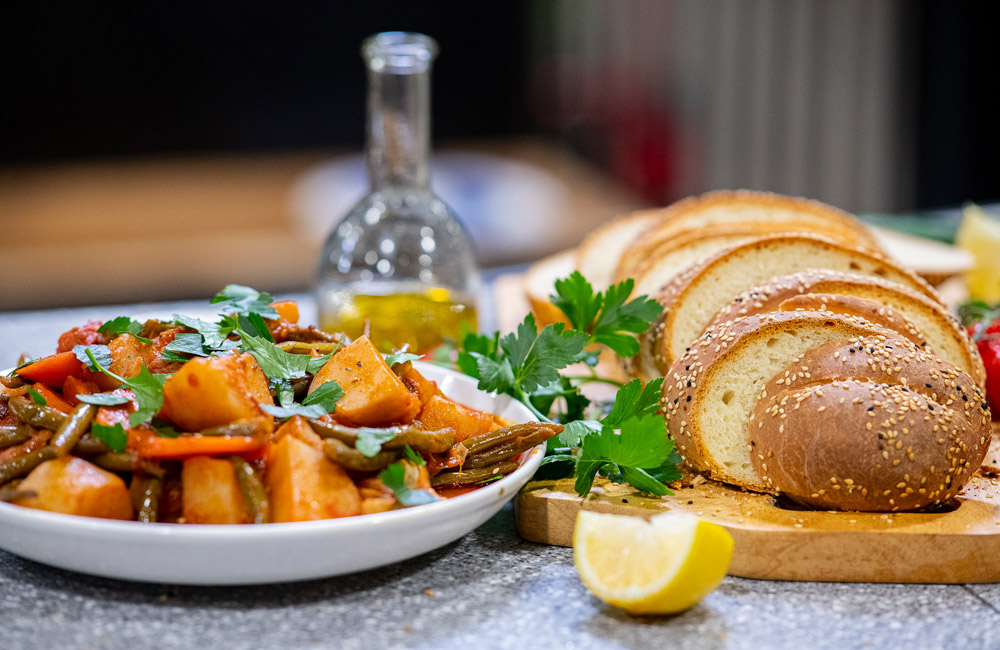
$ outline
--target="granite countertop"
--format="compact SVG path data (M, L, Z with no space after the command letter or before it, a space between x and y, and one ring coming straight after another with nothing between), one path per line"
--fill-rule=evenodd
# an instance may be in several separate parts
M51 568L0 551L0 650L47 648L347 648L747 648L1000 648L1000 585L892 585L774 582L730 578L691 610L673 617L633 618L601 603L586 592L575 573L571 550L521 541L514 530L513 509L507 507L478 529L458 541L414 559L358 574L284 585L214 588L131 583L91 577ZM37 356L53 349L59 333L88 319L108 318L123 313L192 311L199 302L34 312L0 313L0 368L12 365L21 351Z

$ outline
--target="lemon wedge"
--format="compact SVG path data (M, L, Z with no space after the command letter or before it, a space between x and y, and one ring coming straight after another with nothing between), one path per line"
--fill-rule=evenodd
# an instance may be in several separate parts
M1000 301L1000 220L973 203L964 208L962 220L956 234L956 244L973 255L975 262L974 268L966 273L966 282L971 298L985 301L991 304Z
M607 603L635 614L669 614L682 611L692 606L717 587L726 574L733 554L734 542L730 534L721 526L686 515L668 513L655 516L647 521L642 518L580 511L577 518L573 538L574 560L582 581L595 596Z

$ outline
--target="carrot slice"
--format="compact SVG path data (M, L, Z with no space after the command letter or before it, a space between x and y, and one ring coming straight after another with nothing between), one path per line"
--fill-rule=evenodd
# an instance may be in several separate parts
M294 301L278 301L269 305L277 311L280 318L294 324L298 322L299 318L299 312L297 303Z
M43 383L37 382L32 385L32 389L38 392L46 400L46 405L65 414L70 413L74 407Z
M47 356L18 370L17 374L24 379L34 382L41 382L49 386L61 388L68 376L80 374L84 369L83 363L78 359L72 351L68 351Z
M64 382L62 391L63 397L67 402L74 406L80 403L78 396L82 394L90 395L100 391L96 383L83 380L71 375Z
M140 457L160 459L181 459L200 455L207 456L236 455L256 457L262 455L267 445L266 441L259 438L246 436L183 436L176 438L169 438L157 436L148 431L132 429L130 433L129 446L135 449Z

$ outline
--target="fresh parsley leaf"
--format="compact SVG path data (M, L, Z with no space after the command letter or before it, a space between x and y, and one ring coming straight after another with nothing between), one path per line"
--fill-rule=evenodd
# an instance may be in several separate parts
M658 318L663 308L656 300L641 296L631 301L626 302L633 289L634 281L629 279L621 283L609 287L604 294L602 310L591 332L593 341L607 346L623 357L631 357L639 352L638 342L634 336L621 333L622 331L637 334L646 331L652 322Z
M566 453L549 454L543 458L539 468L533 478L533 480L554 480L573 476L576 463L576 456Z
M377 428L363 427L358 430L358 436L354 447L363 455L367 457L373 457L381 451L381 445L393 439L399 433L398 429L381 429Z
M335 349L334 351L322 356L314 358L309 358L307 365L307 372L313 375L317 374L335 354L337 350Z
M47 406L47 402L44 396L39 392L33 388L28 388L28 393L32 400L32 401L41 406Z
M305 376L309 363L309 357L305 355L286 352L274 344L259 337L253 336L242 330L238 330L241 336L241 347L244 352L248 352L254 356L260 365L266 376L272 379L293 379Z
M477 359L477 374L479 378L479 388L484 391L501 393L508 392L516 386L516 380L508 358L499 362L480 355Z
M273 344L275 340L269 330L263 318L257 312L253 312L248 315L238 315L237 320L240 329L254 336L261 338Z
M583 440L592 434L600 432L602 428L601 422L596 420L576 420L566 424L563 430L557 437L560 443L568 447L581 447Z
M321 417L326 414L322 406L317 404L309 405L304 405L293 403L287 406L282 406L262 404L261 407L264 411L277 418L285 419L295 416L300 416L313 419Z
M409 445L404 445L404 454L406 458L417 465L425 467L426 463L422 456L412 449Z
M204 346L210 349L215 350L222 349L225 344L228 343L227 338L229 331L223 332L223 325L219 323L208 322L197 318L177 314L173 314L171 321L195 330L204 337Z
M385 357L386 364L391 367L396 364L422 359L422 355L413 354L408 352L404 349L390 354Z
M616 428L629 418L655 414L658 409L663 378L661 377L650 382L644 387L639 379L634 379L627 383L617 392L613 408L610 413L601 420L603 424Z
M628 418L621 424L621 433L617 434L610 426L604 426L600 432L586 437L577 462L575 490L581 498L589 493L597 473L603 470L620 473L627 482L641 491L657 495L673 494L664 484L645 470L656 470L659 476L663 475L663 468L671 458L674 447L673 441L667 439L665 421L662 414Z
M344 396L344 392L335 380L329 380L322 384L310 393L302 400L302 404L307 406L312 405L318 405L327 413L333 412L338 401Z
M290 407L294 402L294 389L290 381L286 379L279 378L277 379L269 379L269 386L278 398L278 402L281 406Z
M392 490L398 502L405 506L411 506L422 505L438 501L438 497L427 490L421 489L411 489L405 483L405 467L400 463L393 463L379 474L379 478L384 485Z
M98 370L118 381L132 390L135 396L138 407L137 411L129 415L129 423L131 427L136 427L148 420L154 415L159 412L163 404L163 385L170 376L165 374L152 374L145 365L141 366L139 373L135 376L130 378L123 378L100 365L94 353L93 348L107 346L75 346L74 351L78 348L83 348L89 360L88 366L93 370Z
M164 347L160 357L165 361L170 362L177 361L182 363L190 360L183 354L198 356L208 356L204 349L204 336L198 333L180 333L175 335L174 340Z
M604 298L601 293L594 294L592 286L578 270L567 278L555 281L556 295L551 296L552 303L566 315L572 328L584 331L588 331L601 307Z
M149 339L139 336L143 329L143 324L131 319L126 316L120 316L102 324L98 329L99 332L105 333L114 336L118 336L125 333L131 334L144 343L152 343Z
M131 401L128 398L110 393L82 394L77 394L77 399L82 402L100 406L114 406L128 403Z
M590 342L603 344L620 355L630 357L638 353L638 343L633 335L644 332L662 311L662 306L655 300L640 296L631 301L627 301L634 287L634 281L630 279L609 287L603 292L594 293L593 288L578 271L567 278L555 281L556 295L551 296L551 300L566 316L573 328L590 334Z
M81 361L90 371L100 371L109 368L113 360L110 349L107 345L75 345L72 350L77 359Z
M222 313L235 314L245 314L256 313L265 318L278 318L278 312L269 304L275 301L271 294L264 292L259 292L252 288L240 285L228 285L211 300L211 304L222 304Z
M509 363L515 383L523 392L528 393L560 379L557 371L578 360L588 340L586 333L575 330L566 330L563 323L546 326L538 332L533 314L528 314L516 331L502 338L501 345Z
M479 359L483 357L497 362L499 353L499 332L495 332L492 337L470 333L466 334L462 342L462 351L459 352L456 363L462 372L475 378L480 379Z
M125 451L127 444L128 437L121 423L117 423L111 426L104 425L94 422L91 427L92 434L107 445L116 452L121 453Z

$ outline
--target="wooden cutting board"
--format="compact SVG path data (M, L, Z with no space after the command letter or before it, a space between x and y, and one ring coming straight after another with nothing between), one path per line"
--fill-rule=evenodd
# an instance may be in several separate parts
M788 501L710 481L676 491L675 495L660 498L641 495L627 485L616 485L600 478L586 499L574 494L572 479L530 482L517 497L515 513L518 533L529 541L570 547L576 515L581 510L648 517L665 512L690 513L723 526L734 536L735 550L729 574L743 577L778 580L925 583L971 583L1000 581L1000 479L991 472L978 474L954 501L930 513L867 513L806 510ZM1000 459L1000 443L995 435L986 463L996 468Z
M712 481L677 490L676 495L660 498L644 496L627 485L617 485L599 478L589 496L581 498L574 493L572 479L530 482L514 501L517 530L528 541L570 547L576 515L581 510L649 517L667 511L691 513L724 526L735 538L735 551L729 574L743 577L778 580L860 582L951 583L1000 582L1000 468L1000 442L995 434L985 465L996 469L976 476L956 499L936 511L921 513L870 513L815 511L802 508L789 501L747 491ZM500 277L495 288L498 320L501 330L511 331L529 309L523 293L522 275ZM618 371L617 365L609 362L598 368L609 374ZM613 393L593 397L613 397Z

